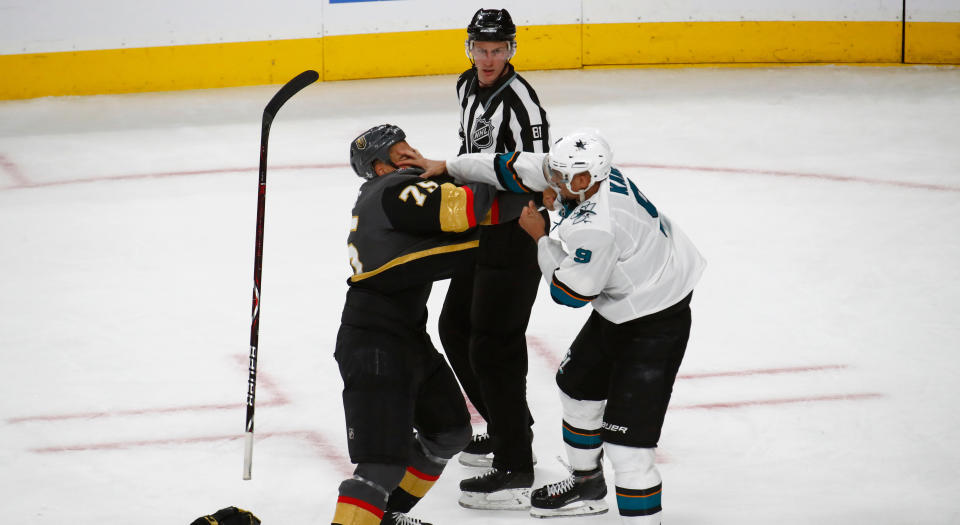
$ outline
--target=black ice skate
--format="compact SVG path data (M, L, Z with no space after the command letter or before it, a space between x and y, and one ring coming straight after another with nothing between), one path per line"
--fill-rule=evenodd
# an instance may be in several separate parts
M489 510L527 510L530 506L530 492L534 477L532 472L503 471L496 468L492 468L485 473L479 476L463 480L460 484L461 493L459 504L465 508Z
M473 434L470 444L459 454L458 459L459 463L465 466L476 467L491 468L493 463L493 443L489 433ZM536 455L532 453L532 462L535 466L537 462Z
M463 451L459 455L458 461L465 466L480 467L491 467L492 463L493 443L488 433L473 434L471 441Z
M593 470L587 471L572 471L572 475L566 479L537 489L532 493L530 514L534 517L541 518L600 514L608 512L608 506L604 500L607 492L602 466Z
M384 515L380 525L432 525L432 524L413 518L402 512L392 512L388 511Z

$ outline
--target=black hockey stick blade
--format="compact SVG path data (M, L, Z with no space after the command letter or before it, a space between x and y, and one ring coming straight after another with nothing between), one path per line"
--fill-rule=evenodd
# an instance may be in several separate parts
M319 75L317 71L313 70L306 70L299 74L284 85L273 97L267 105L264 111L264 120L268 115L271 121L283 104L298 92L319 79Z

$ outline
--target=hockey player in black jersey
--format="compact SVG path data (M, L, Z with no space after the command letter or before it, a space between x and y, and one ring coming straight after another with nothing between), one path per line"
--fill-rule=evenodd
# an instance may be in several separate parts
M481 227L476 266L453 276L437 327L446 355L468 397L487 422L487 433L476 435L459 459L464 465L493 467L489 472L462 481L460 502L464 507L486 509L520 509L528 507L528 494L533 481L532 418L526 400L527 351L525 333L541 277L534 248L516 221L528 197L504 192L497 195L489 224ZM460 153L523 151L544 153L550 148L547 116L532 86L516 72L510 61L516 50L516 27L506 9L479 9L467 27L466 52L474 66L459 76L456 87L460 104Z
M391 125L381 125L364 132L350 144L351 168L364 180L355 206L347 245L352 269L334 354L344 383L343 396L349 456L357 466L353 477L341 482L333 523L339 525L422 524L406 514L437 480L447 461L469 443L471 431L469 414L455 376L431 342L426 330L426 302L434 281L449 277L459 266L473 263L473 252L478 243L475 225L488 213L496 191L488 185L455 185L448 180L422 179L418 168L396 168L399 161L420 155L406 143L402 129Z

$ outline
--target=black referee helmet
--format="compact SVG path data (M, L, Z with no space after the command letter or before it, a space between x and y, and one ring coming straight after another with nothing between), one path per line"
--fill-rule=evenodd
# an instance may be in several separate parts
M516 27L509 13L506 9L478 9L467 27L468 37L468 41L515 41L516 33Z

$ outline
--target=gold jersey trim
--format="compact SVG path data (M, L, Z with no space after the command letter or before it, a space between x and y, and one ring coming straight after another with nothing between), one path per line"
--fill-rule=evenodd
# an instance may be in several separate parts
M466 209L470 203L467 194L467 190L450 183L444 183L440 186L441 192L441 199L439 217L441 230L445 232L464 232L470 228L470 222L467 214L473 211Z
M458 244L441 246L407 254L396 258L373 270L357 274L350 277L350 282L357 282L377 275L383 272L400 265L429 256L452 253L469 249L476 248L479 244L479 239Z

